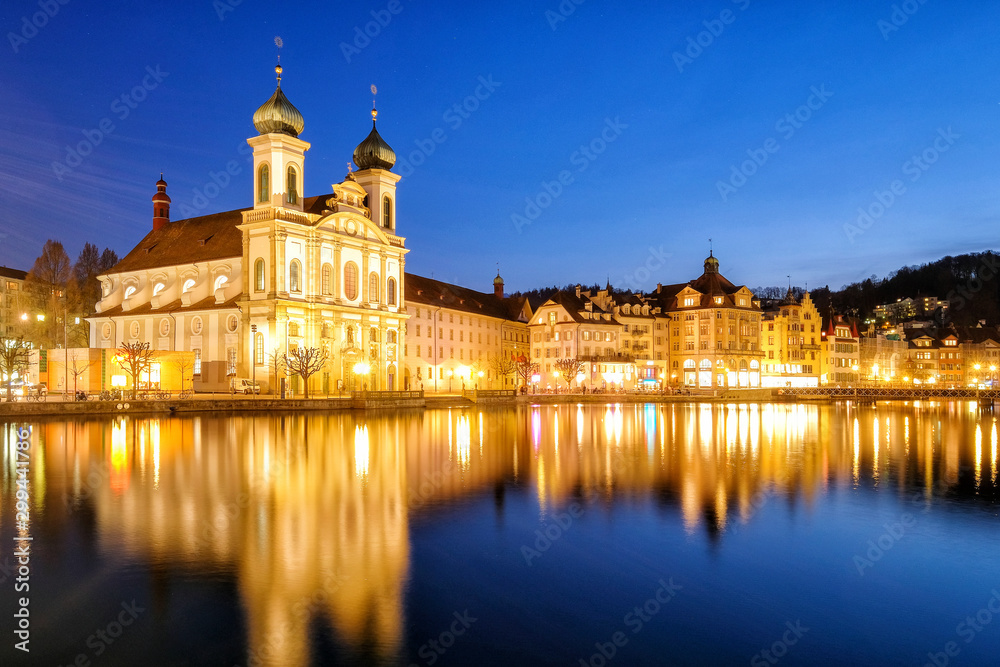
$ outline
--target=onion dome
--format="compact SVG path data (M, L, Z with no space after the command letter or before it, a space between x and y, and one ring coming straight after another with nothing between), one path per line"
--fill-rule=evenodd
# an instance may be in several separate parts
M498 286L502 286L504 285L504 281L498 272L498 275L494 278L493 283L495 286L500 285Z
M353 160L359 170L372 169L380 169L391 170L396 160L396 155L393 150L382 138L377 131L375 124L377 117L377 110L372 108L373 127L370 133L356 148L353 155Z
M167 184L163 179L162 172L160 178L156 183L157 191L152 197L152 202L163 202L168 204L171 202L171 198L166 193Z
M285 96L280 87L282 68L279 64L275 69L277 77L277 87L270 99L266 102L254 113L253 124L261 135L276 133L297 137L304 127L304 120L300 112Z

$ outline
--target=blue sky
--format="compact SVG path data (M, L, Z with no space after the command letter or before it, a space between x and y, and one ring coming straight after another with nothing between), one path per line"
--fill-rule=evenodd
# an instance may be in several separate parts
M50 1L59 11L39 19L39 1L8 0L0 12L0 265L28 269L47 237L61 240L73 259L87 240L126 253L151 227L153 185L163 170L173 202L172 218L244 207L253 202L245 139L253 135L252 114L274 91L275 35L282 38L283 89L305 118L307 196L326 193L344 177L354 148L369 132L370 84L378 85L379 131L399 156L398 232L408 239L407 270L489 292L497 261L509 291L570 282L604 282L645 290L698 277L711 238L725 276L751 286L793 283L832 287L953 254L996 248L1000 176L1000 93L997 89L999 7L996 3L920 1L879 3L718 1L681 3L533 2L488 3L446 2L267 3L231 0L160 3ZM203 201L198 196L233 159L241 172ZM98 142L77 166L66 147ZM858 225L859 207L873 215Z

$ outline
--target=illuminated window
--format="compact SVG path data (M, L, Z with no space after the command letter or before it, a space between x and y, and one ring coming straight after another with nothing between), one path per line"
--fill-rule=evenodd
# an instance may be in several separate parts
M387 229L393 229L392 220L392 203L389 196L384 196L383 201L383 227Z
M344 291L345 297L349 300L353 300L357 299L358 293L358 266L353 262L349 262L345 265L344 272Z
M157 296L158 294L162 292L165 287L164 283L158 283L154 286L153 291L153 296Z
M389 278L387 281L386 300L387 304L392 306L396 305L396 282L394 278Z
M289 291L294 292L301 292L300 278L301 266L298 260L292 260L289 267Z
M223 275L216 278L214 285L213 291L216 291L224 286L228 281L228 277Z
M255 336L254 350L255 364L260 365L264 364L264 340L263 333L259 332Z
M260 167L258 175L258 203L265 203L269 201L270 180L269 169L269 165L265 164Z
M255 278L255 291L264 291L265 287L265 263L262 258L258 258L255 262L255 268L254 272Z
M128 299L132 297L136 292L136 287L132 286L130 286L126 288L124 295L124 299Z
M193 288L196 282L194 279L187 279L183 285L182 292L187 293L192 288Z
M331 264L323 264L321 272L321 293L324 295L332 295L332 276L333 270Z
M377 273L371 271L369 278L369 301L374 302L379 302L379 277Z
M197 375L201 374L201 349L196 349L193 351L195 356L194 361L193 374Z
M297 175L293 166L289 166L287 172L287 199L289 204L296 204L298 200L297 187Z

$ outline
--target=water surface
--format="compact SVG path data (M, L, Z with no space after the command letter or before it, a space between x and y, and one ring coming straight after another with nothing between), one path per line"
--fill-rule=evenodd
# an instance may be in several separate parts
M134 665L524 665L887 664L994 664L1000 649L1000 525L997 512L997 423L970 403L919 404L538 406L507 409L248 417L145 418L4 425L0 541L30 536L30 654L15 650L13 614L19 609L13 550L0 551L0 584L4 634L0 663ZM17 425L31 428L27 474L31 521L16 525Z

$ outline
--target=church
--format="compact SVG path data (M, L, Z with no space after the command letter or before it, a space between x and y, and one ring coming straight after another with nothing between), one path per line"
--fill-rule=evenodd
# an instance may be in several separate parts
M275 92L252 116L258 135L247 140L253 152L253 202L247 208L174 221L170 219L170 198L163 177L156 183L150 232L101 280L102 296L90 321L91 346L113 350L122 343L144 342L160 353L188 353L196 375L207 361L224 363L227 377L256 378L266 392L274 386L275 359L297 348L321 348L329 354L326 367L309 381L312 390L330 392L340 389L401 390L402 349L407 315L404 300L405 239L397 234L395 153L376 130L377 110L372 110L372 130L353 152L356 167L326 195L308 197L302 192L309 143L300 138L305 119L282 91L280 64ZM147 377L151 386L160 384L158 363ZM293 376L292 391L302 391Z

